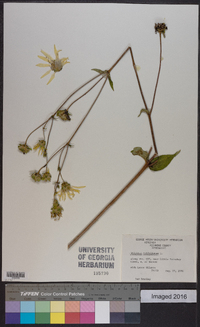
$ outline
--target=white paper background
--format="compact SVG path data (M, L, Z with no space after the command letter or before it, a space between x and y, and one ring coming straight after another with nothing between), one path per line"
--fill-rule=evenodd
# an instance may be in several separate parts
M4 144L3 223L3 271L26 271L27 281L120 281L120 268L122 234L177 235L196 235L197 148L197 89L198 59L198 6L91 4L36 4L6 3L4 7ZM147 117L144 113L138 118L139 110L144 107L132 66L129 52L111 73L115 91L107 84L89 116L73 140L74 148L70 149L63 172L64 178L73 185L87 185L72 201L66 200L62 205L64 209L63 217L58 223L50 218L53 194L53 183L38 185L30 180L30 171L38 169L45 163L43 158L32 152L25 156L17 151L18 143L23 142L31 131L48 118L75 89L95 75L91 68L109 69L128 46L132 47L136 63L141 67L139 74L146 101L150 108L157 74L159 59L159 36L154 34L154 24L164 20L168 27L163 44L163 59L161 74L154 109L152 116L159 154L174 153L181 149L181 153L176 157L167 169L157 173L146 171L140 178L120 199L92 228L78 243L68 250L67 245L124 186L143 165L142 158L131 156L130 152L136 145L148 150L152 143ZM93 276L94 269L77 268L79 248L88 246L97 247L115 247L115 269L109 269L109 275L101 276ZM74 105L70 110L73 115L71 122L57 122L54 126L50 148L52 152L67 140L93 101L100 86ZM41 61L38 57L41 49L54 56L53 49L54 43L61 50L60 57L69 57L70 61L48 86L46 84L50 76L40 79L47 69L34 66ZM39 130L30 137L28 144L32 147L42 136L42 130ZM57 158L53 159L49 165L52 176L52 182L56 180Z

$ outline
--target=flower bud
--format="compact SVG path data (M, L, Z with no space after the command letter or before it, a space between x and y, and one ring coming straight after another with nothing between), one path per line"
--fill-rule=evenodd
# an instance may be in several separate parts
M57 115L61 120L66 121L68 120L69 122L71 119L70 115L66 109L62 110L58 110L57 112Z
M163 34L164 38L165 36L165 31L168 29L165 23L157 23L157 25L156 23L154 27L155 29L155 33L157 33L157 32L161 34Z
M50 181L49 182L52 180L51 179L51 175L49 171L47 170L46 172L42 174L42 180L46 182Z
M42 175L36 171L31 174L31 178L36 182L37 182L41 181L42 177Z

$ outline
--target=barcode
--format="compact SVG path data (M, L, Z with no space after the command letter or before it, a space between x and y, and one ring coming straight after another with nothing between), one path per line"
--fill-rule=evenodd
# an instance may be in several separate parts
M8 271L10 272L6 272L6 276L10 278L18 279L21 278L25 278L25 272L16 272Z

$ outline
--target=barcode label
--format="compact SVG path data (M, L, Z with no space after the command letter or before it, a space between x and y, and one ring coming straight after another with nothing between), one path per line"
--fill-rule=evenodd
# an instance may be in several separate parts
M25 272L18 272L8 271L7 273L6 271L6 276L7 278L16 279L25 278Z

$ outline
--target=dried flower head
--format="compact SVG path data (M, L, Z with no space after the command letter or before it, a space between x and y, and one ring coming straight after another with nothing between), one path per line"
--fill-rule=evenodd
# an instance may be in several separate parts
M60 219L61 216L62 218L62 213L63 209L60 205L57 199L54 198L53 203L53 205L51 209L51 219L52 217L55 221Z
M71 116L70 118L71 114L67 111L69 110L63 109L65 110L59 110L57 111L57 115L61 120L66 121L68 120L69 122L71 120Z
M38 172L36 171L31 174L31 178L36 182L40 182L42 179L42 175Z
M53 73L47 84L47 85L54 79L55 75L55 73L61 71L64 65L70 62L68 61L69 57L65 58L59 59L59 52L63 50L57 50L55 44L54 47L55 59L54 59L48 54L42 50L41 49L41 53L46 57L40 56L38 55L39 58L49 63L47 64L40 63L35 66L42 67L50 67L50 70L49 70L43 75L40 77L42 78L49 74L52 70L53 72Z
M58 193L59 198L60 200L64 200L66 199L66 195L71 199L75 196L75 192L80 193L80 192L79 188L83 188L86 186L79 186L81 187L74 186L70 186L72 185L66 182L63 182L61 185L61 189Z
M168 29L165 23L157 23L157 25L156 23L154 27L155 29L155 33L157 33L157 32L161 34L163 34L164 38L165 36L165 31Z
M42 174L42 180L46 182L50 182L51 181L51 177L52 177L48 169L46 172Z
M33 150L36 150L34 151L38 150L38 155L41 154L43 154L43 156L46 156L46 144L45 140L41 139L43 140L39 140L37 144L33 147Z
M26 144L20 144L19 143L18 148L23 154L25 154L32 150L32 148L31 148Z

